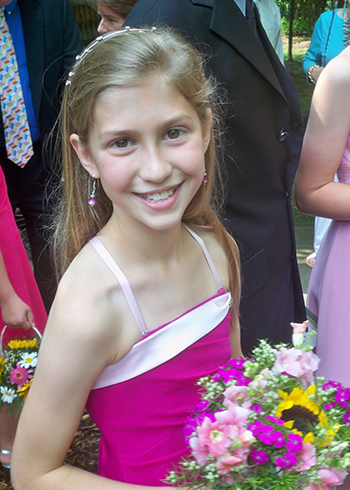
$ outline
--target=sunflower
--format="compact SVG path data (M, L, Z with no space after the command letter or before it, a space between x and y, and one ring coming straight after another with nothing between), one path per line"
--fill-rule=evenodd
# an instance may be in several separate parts
M301 387L296 387L289 393L279 390L278 393L282 400L277 407L276 416L285 421L285 426L291 429L296 433L303 437L303 443L309 442L314 444L315 440L313 432L309 429L315 427L318 423L323 428L327 427L328 421L323 410L315 403L314 396L316 392L316 387L313 383L309 388L305 390ZM330 436L334 435L334 431L326 431Z
M36 348L38 345L37 341L34 339L32 340L12 340L8 343L8 347L11 349L19 349L32 348Z
M4 371L6 362L5 363L5 358L1 357L0 358L0 373L1 375Z

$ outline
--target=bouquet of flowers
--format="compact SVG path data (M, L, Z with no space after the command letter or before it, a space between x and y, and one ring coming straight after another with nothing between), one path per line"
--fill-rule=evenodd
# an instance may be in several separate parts
M5 348L2 347L2 338L6 325L1 335L0 378L0 409L7 408L10 414L18 415L26 399L33 377L35 368L37 364L38 352L40 344L41 334L34 326L38 338L19 340L11 340Z
M329 490L333 486L342 484L350 467L350 389L321 377L314 376L320 360L308 347L302 348L303 332L306 324L292 324L297 332L293 336L294 348L284 344L273 346L261 339L251 358L231 360L213 376L201 378L198 383L201 388L201 400L190 416L185 427L185 437L191 449L191 457L181 461L176 469L169 474L166 480L169 484L222 489L228 488L238 490Z

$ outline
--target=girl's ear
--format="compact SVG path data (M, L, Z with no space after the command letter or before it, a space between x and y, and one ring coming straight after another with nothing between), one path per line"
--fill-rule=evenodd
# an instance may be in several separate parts
M209 108L207 111L207 116L206 120L202 126L202 130L203 148L204 154L205 154L208 148L210 142L212 126L213 121L212 120L212 112Z
M99 174L96 166L90 154L88 149L84 143L83 143L78 135L73 133L70 137L70 142L78 157L82 165L89 173L89 174L95 178L99 178Z

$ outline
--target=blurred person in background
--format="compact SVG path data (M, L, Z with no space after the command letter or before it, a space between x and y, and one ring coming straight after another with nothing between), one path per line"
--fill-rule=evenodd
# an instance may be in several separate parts
M345 38L350 26L350 11L348 1L344 1L344 7L322 13L314 27L310 45L303 60L303 68L309 84L316 84L322 72L329 61L341 53L345 47ZM322 217L315 216L314 244L313 242L314 252L307 257L306 264L312 268L314 264L322 240L332 220Z
M137 0L95 0L92 2L92 6L97 12L100 17L100 21L97 30L99 34L102 34L121 28L134 5L136 4Z
M5 128L9 126L3 122L7 120L2 105L0 121L0 162L6 181L9 197L13 210L20 209L25 221L30 246L35 278L47 311L49 311L55 294L56 286L55 274L51 254L49 250L47 232L51 221L50 216L54 205L48 184L55 171L61 172L50 159L50 149L44 147L44 142L55 124L58 112L61 83L82 47L79 31L68 0L0 0L0 7L2 26L1 39L10 38L13 48L1 53L2 59L7 59L7 63L0 63L1 79L5 82L0 84L1 98L6 98L8 91L7 72L1 68L9 65L9 57L16 59L16 66L12 74L18 100L14 101L17 107L25 107L27 128L26 135L31 141L31 146L26 159L15 162L9 151L13 146L18 153L24 141L23 137L7 139ZM16 141L22 142L17 146ZM6 47L3 42L1 48Z
M254 0L258 10L261 22L266 32L268 37L278 56L282 64L284 64L284 55L282 39L281 22L281 15L280 10L278 6L274 0Z

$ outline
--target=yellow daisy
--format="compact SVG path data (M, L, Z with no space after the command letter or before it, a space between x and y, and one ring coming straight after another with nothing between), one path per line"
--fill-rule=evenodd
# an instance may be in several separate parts
M30 387L31 387L32 379L30 379L29 383L24 383L19 391L18 389L17 392L18 394L19 392L19 396L24 396L24 401L27 398Z

